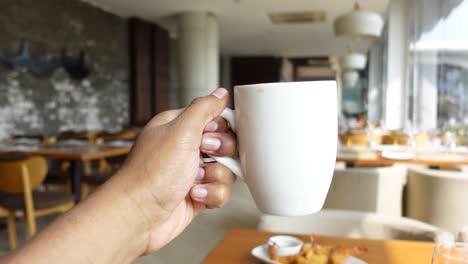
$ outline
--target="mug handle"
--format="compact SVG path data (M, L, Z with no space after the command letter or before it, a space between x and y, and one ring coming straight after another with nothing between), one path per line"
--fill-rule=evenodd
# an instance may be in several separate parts
M220 157L210 156L211 158L229 168L233 173L239 177L243 178L243 176L241 164L239 159L235 159L231 157ZM227 108L221 113L221 117L223 117L229 124L231 128L234 132L236 132L235 111L231 109Z

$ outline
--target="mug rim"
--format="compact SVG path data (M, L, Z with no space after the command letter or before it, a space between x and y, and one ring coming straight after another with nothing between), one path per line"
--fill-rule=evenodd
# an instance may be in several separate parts
M264 88L271 89L276 89L280 88L284 86L290 86L295 84L297 85L301 85L313 83L317 84L318 83L332 83L337 84L337 80L317 80L315 81L308 81L288 82L278 82L258 83L240 85L236 85L235 84L234 89L252 89L253 87L264 86L261 88L266 89ZM267 86L269 87L264 87Z

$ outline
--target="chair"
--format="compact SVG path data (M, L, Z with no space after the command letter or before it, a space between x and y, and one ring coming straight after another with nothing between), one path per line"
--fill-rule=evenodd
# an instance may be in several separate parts
M446 237L447 231L431 225L403 217L392 217L371 213L342 210L330 210L326 209L312 215L297 217L287 217L263 215L257 228L264 231L295 234L313 234L329 236L337 236L355 238L379 239L392 240L394 239L401 240L440 241Z
M121 140L132 141L136 140L137 136L138 136L138 132L133 130L127 129L128 130L124 130L114 133L109 133L107 132L99 134L99 138L101 138L105 141L107 142L108 141Z
M439 226L452 232L457 232L463 229L464 226L468 225L468 173L461 171L449 171L445 170L429 169L422 167L416 167L414 166L409 169L407 191L406 216L435 225Z
M343 134L339 136L341 144L345 146L364 145L369 145L370 137L366 134ZM381 144L382 142L382 136L378 135L373 135L371 140L377 144Z
M402 198L404 187L406 183L406 168L403 166L397 166L370 168L353 168L335 169L334 175L332 181L324 206L324 208L331 209L339 209L363 211L378 213L384 215L397 217L402 215Z
M8 230L10 241L10 247L15 248L16 244L15 211L23 211L25 215L27 224L27 238L31 238L36 232L36 217L60 212L64 212L73 207L74 201L72 194L64 192L41 192L35 191L44 180L47 172L47 164L45 159L41 157L37 156L33 157L13 159L0 161L0 206L6 210L8 215Z
M100 159L96 164L90 161L83 161L83 176L81 179L81 200L85 199L94 188L95 187L105 182L112 176L114 171L109 163L106 159ZM59 137L59 143L63 143L77 145L99 145L103 144L103 139L99 135L103 133L99 132L77 132L70 131L62 133ZM71 166L69 164L64 163L65 167ZM62 172L66 170L66 168L62 168Z
M102 184L110 178L120 167L123 163L127 155L121 155L121 156L105 159L100 159L99 161L97 170L95 171L87 170L82 180L81 191L81 198L84 199L98 186ZM95 139L93 143L97 145L101 145L115 141L126 141L130 142L135 140L138 135L138 131L130 129L126 129L115 133L110 133L104 132L99 134Z
M405 134L402 134L394 132L390 134L388 134L383 136L382 141L383 144L388 145L407 145L409 140L409 136ZM426 133L419 133L413 136L413 138L416 145L417 146L422 146L426 145L429 140L429 135Z

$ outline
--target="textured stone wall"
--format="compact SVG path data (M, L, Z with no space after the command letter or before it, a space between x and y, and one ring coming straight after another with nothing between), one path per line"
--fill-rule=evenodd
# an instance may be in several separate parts
M60 55L62 49L66 49L70 55L76 56L80 50L84 50L92 70L91 75L86 79L79 81L72 80L63 69L59 69L49 78L42 80L36 78L24 71L12 71L0 65L0 137L5 134L36 133L54 134L67 130L111 130L128 123L129 115L127 25L125 20L76 0L0 0L0 54L15 55L18 51L22 39L29 40L31 55Z

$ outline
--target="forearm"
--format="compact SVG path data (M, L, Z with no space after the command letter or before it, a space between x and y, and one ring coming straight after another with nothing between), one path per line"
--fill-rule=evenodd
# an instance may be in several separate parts
M134 204L127 196L124 188L118 178L110 181L89 198L61 217L32 239L27 245L12 252L0 261L8 263L129 263L145 251L147 242L147 227L141 214ZM120 178L127 175L119 175Z

